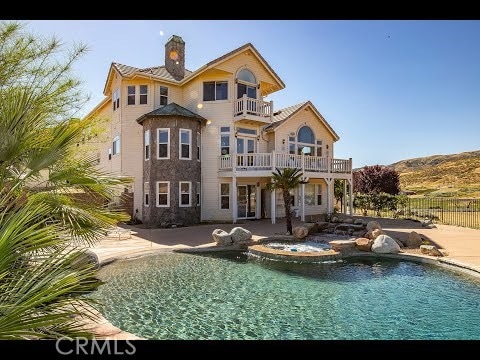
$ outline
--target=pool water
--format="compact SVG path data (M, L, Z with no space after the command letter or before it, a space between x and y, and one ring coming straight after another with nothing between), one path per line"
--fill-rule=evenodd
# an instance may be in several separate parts
M214 255L195 255L174 253L157 255L128 261L119 261L101 269L98 276L107 283L91 295L105 302L101 310L107 319L122 329L148 339L480 339L480 283L477 279L432 266L402 261L367 259L349 259L335 264L297 264L266 261L237 253Z

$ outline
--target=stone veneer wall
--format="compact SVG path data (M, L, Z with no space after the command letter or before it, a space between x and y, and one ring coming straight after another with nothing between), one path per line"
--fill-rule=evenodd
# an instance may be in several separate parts
M150 143L151 149L150 160L144 162L144 184L149 181L149 206L143 205L143 221L146 225L153 226L185 225L198 224L200 220L200 206L197 206L196 198L197 190L197 182L201 182L201 163L197 159L197 132L201 132L201 125L199 121L191 118L179 116L159 116L154 118L149 118L143 121L143 131L150 129ZM170 128L170 159L157 159L157 128ZM179 160L179 129L190 129L192 133L192 143L191 160ZM156 207L156 181L170 181L170 207ZM191 207L179 207L179 181L191 181Z

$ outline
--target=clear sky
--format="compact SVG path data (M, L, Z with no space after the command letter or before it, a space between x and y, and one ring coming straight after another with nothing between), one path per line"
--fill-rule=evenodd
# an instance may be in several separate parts
M335 146L335 158L353 158L354 167L378 164L389 164L402 159L437 154L446 154L480 149L480 21L430 21L396 20L392 21L260 20L189 20L181 21L147 20L67 20L28 21L27 28L41 35L58 35L65 43L85 42L92 50L75 66L92 99L84 114L103 99L103 89L109 67L112 61L138 67L164 65L164 44L172 34L180 35L186 43L186 68L195 70L211 60L248 42L252 43L286 84L286 88L268 97L274 101L274 110L308 100L313 103L341 137Z

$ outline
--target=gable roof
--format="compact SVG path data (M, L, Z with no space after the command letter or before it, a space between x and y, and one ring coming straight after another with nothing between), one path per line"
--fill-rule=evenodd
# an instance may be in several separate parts
M310 107L320 120L325 126L332 135L334 137L334 141L338 141L339 137L333 129L311 102L312 101L306 101L280 110L274 113L272 120L272 123L265 126L263 130L268 132L273 131L291 118L296 114L307 107Z
M123 77L131 78L137 76L152 77L161 80L179 85L183 85L209 69L214 67L243 51L250 50L254 55L262 64L275 80L278 86L278 90L285 88L285 84L258 51L251 43L247 43L209 62L193 72L189 70L185 69L185 75L183 79L177 80L166 70L165 66L159 66L144 68L138 68L114 62L111 64L104 88L104 94L108 97L107 89L112 77L112 75L115 70Z
M136 121L140 124L145 120L152 117L167 116L177 116L188 117L199 121L204 124L208 121L201 116L173 102L172 103L145 114L139 117Z

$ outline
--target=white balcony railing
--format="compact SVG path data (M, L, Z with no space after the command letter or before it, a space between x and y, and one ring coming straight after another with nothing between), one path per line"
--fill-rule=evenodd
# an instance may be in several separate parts
M278 153L273 152L271 153L256 153L244 154L222 155L219 159L219 170L233 170L233 165L235 165L235 170L240 172L244 171L275 170L275 168L298 168L305 172L338 173L352 173L352 159L337 159L321 157L296 155L292 154Z
M235 100L234 103L234 117L237 118L259 120L263 122L271 122L273 114L273 101L268 102L261 100L257 99L249 98L244 94L243 97Z

